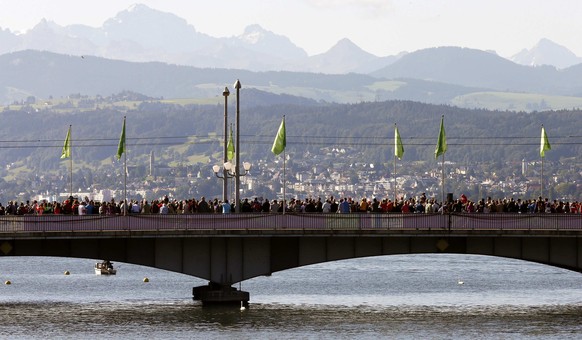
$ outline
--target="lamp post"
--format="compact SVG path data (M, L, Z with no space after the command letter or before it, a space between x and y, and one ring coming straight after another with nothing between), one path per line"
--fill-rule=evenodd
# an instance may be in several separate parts
M213 166L213 171L217 177L223 179L223 203L228 199L228 178L234 177L229 174L230 167L227 170L226 164L229 163L227 153L228 132L227 128L228 122L228 97L230 93L227 86L223 91L224 101L224 136L223 159L223 164L226 166L223 166L222 176L218 175L218 173L220 170L220 166L216 165Z
M227 150L227 144L228 132L227 128L228 122L228 109L227 100L230 93L227 86L223 91L224 101L224 138L223 157L224 163L228 163ZM228 170L225 168L223 168L223 202L227 201L228 195Z
M227 181L230 177L235 179L235 197L234 201L235 207L235 213L240 213L240 177L246 176L249 172L252 166L250 162L243 162L244 173L241 174L240 165L240 102L239 97L241 85L238 78L234 85L236 92L236 130L235 153L235 162L234 164L229 161L227 157L227 137L228 133L227 128L227 97L230 94L226 86L223 95L225 97L224 118L224 162L222 168L222 175L219 175L220 169L219 165L213 165L213 171L216 177L223 179L223 201L227 201Z
M239 169L240 161L240 92L241 84L239 80L237 79L234 85L236 92L236 131L235 154L236 161L235 164L235 213L240 213L240 173Z

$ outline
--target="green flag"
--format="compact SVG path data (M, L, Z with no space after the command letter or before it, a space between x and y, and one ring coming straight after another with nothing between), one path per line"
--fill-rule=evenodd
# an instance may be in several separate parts
M70 125L64 143L62 150L61 159L65 159L70 157L71 149L71 143L70 139L71 131L71 127Z
M404 152L404 149L399 132L397 127L395 123L395 132L394 143L395 149L394 154L397 158L401 160Z
M545 151L551 150L551 147L545 129L542 124L541 130L541 134L540 151L540 155L542 158L545 157Z
M233 140L233 134L232 127L231 125L230 134L230 138L227 145L227 160L230 161L234 158L235 152L235 150Z
M441 119L440 130L436 147L435 152L435 158L437 158L441 155L443 154L447 151L447 147L446 136L444 126L444 114Z
M117 155L116 153L117 159L120 159L122 155L125 151L125 120L126 118L124 117L122 130L118 146Z
M285 117L283 117L283 119L279 128L275 139L271 150L275 155L279 155L282 151L283 152L286 146L286 134L285 121Z

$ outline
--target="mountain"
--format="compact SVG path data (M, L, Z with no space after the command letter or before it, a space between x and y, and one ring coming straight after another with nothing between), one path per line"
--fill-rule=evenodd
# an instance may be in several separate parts
M287 37L273 33L257 25L249 25L241 35L224 38L215 38L197 31L194 26L174 14L158 11L138 3L120 12L116 16L105 21L101 27L95 28L83 25L60 26L55 23L44 19L32 29L23 34L17 34L0 28L0 54L32 49L79 56L88 55L112 59L140 62L156 61L172 64L200 67L245 69L253 71L290 71L344 74L351 72L365 73L387 65L398 57L377 57L361 50L355 45L340 41L335 49L321 56L309 57L305 51L296 45Z
M7 52L12 51L12 48L18 45L19 41L19 37L8 29L2 29L0 26L0 54Z
M53 51L56 53L63 53L68 54L74 50L76 55L90 54L98 47L90 41L81 37L66 34L66 29L50 21L43 19L25 35L19 36L20 40L20 46L24 47L31 46L38 50L48 50Z
M162 49L170 54L198 50L206 47L211 44L212 40L209 36L199 33L183 19L173 14L155 10L143 5L133 5L126 10L120 12L113 18L106 20L101 28L96 30L105 36L109 42L119 42L130 41L139 45L148 50L155 50Z
M285 71L323 73L329 74L368 73L383 74L385 68L398 60L407 53L379 57L364 51L348 39L342 39L326 52L318 55L310 56L287 37L267 30L256 24L247 26L242 33L236 36L217 38L197 31L195 27L177 15L156 10L142 4L135 4L105 21L101 27L91 27L81 24L62 26L44 18L32 29L22 34L16 34L7 29L0 29L0 54L31 49L79 56L86 55L136 62L157 62L206 68L243 69L253 71ZM564 47L556 44L547 39L543 39L530 50L525 49L511 58L515 63L528 66L553 65L562 69L582 62L580 58ZM466 85L482 87L482 83Z
M239 47L243 47L251 50L265 54L269 54L284 60L299 60L307 57L307 53L303 50L292 43L290 39L284 36L275 34L262 28L260 25L251 25L246 27L243 34L238 36L233 42Z
M510 89L516 87L513 83L528 75L530 68L518 65L492 53L474 49L455 47L439 47L420 50L409 54L392 64L384 68L371 73L375 76L389 78L406 78L421 79L468 86L473 86L498 89L500 85Z
M578 57L571 51L565 47L555 43L548 39L541 39L532 49L524 49L510 58L511 60L518 64L530 66L552 65L560 69L566 68L578 64L582 63L582 58Z
M80 24L61 26L49 20L43 19L32 29L21 35L0 27L0 54L32 49L79 56L86 55L136 62L159 62L197 67L243 69L254 71L281 71L308 72L332 74L368 73L383 69L401 58L406 53L390 56L376 56L363 50L347 39L342 39L328 51L318 55L310 56L301 48L293 43L288 37L271 32L258 25L248 25L240 35L218 38L199 32L184 19L174 14L156 10L142 4L135 4L105 21L101 27L91 27ZM581 63L582 59L564 47L556 44L547 39L543 39L530 50L525 49L511 58L515 63L528 66L552 65L561 69Z
M102 27L94 28L83 25L72 25L63 27L44 19L32 29L24 34L18 35L7 30L0 31L0 54L23 50L32 49L79 56L88 55L121 60L141 62L158 61L173 64L202 67L247 68L257 70L278 69L277 65L291 59L307 59L307 53L296 46L286 37L267 31L256 25L248 26L241 36L226 38L215 38L199 32L184 20L173 14L155 10L143 5L133 5L126 10L119 12L116 16L105 21Z
M9 103L32 96L45 99L50 97L57 98L77 93L93 96L99 95L105 96L126 90L134 91L156 98L212 98L221 93L225 85L233 84L236 79L240 79L244 88L258 88L278 94L290 94L312 99L338 102L351 101L350 96L354 92L360 92L373 98L374 92L369 88L378 80L371 76L359 74L333 75L292 72L253 72L244 70L205 68L173 65L157 62L139 63L88 56L83 57L28 50L0 55L0 104Z
M561 70L545 65L536 67L521 65L490 52L458 47L444 47L430 48L395 56L379 57L364 51L348 39L342 39L325 53L310 56L286 37L266 30L258 25L250 25L238 36L215 38L199 32L183 19L173 14L158 11L143 5L133 5L96 28L83 25L62 26L45 19L23 35L0 29L0 103L5 105L32 97L45 98L80 93L86 95L106 95L126 90L134 91L157 98L213 98L219 90L237 78L243 79L246 86L277 94L286 94L318 101L345 103L390 100L412 100L428 103L506 110L531 110L582 107L582 63ZM542 40L536 49L540 51L565 51L551 42ZM35 53L31 50L49 51L54 53Z
M371 73L373 76L391 79L410 78L459 85L469 87L484 88L497 91L512 92L523 92L570 96L582 96L582 79L575 78L581 76L580 67L575 66L561 71L551 66L544 66L532 67L519 65L495 54L474 49L455 47L440 47L420 50L406 55L387 67Z
M237 78L241 80L244 89L256 89L278 95L283 94L320 102L350 103L393 100L412 100L425 103L453 105L464 107L486 107L490 109L512 110L569 109L582 106L582 64L559 71L551 67L530 67L518 65L489 53L470 51L468 59L463 50L455 49L438 57L441 53L440 49L411 53L383 70L384 75L344 74L333 74L279 71L255 72L239 69L205 68L173 65L157 62L145 62L139 63L101 58L88 55L76 56L29 50L0 55L0 106L27 101L32 97L42 100L62 98L71 95L106 96L124 91L132 91L154 98L188 98L209 101L214 101L222 92L225 86L231 86ZM497 73L498 77L492 77L488 75Z
M318 72L332 74L351 73L349 72L366 74L391 64L401 56L378 57L363 50L351 41L345 38L341 40L329 50L323 54L315 55L296 67L297 70L303 69L309 72Z

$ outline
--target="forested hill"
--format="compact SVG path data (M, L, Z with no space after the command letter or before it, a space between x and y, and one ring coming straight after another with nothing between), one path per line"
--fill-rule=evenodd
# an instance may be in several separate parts
M362 162L391 162L393 153L394 123L398 125L405 147L404 161L424 160L433 161L441 114L445 116L445 127L449 147L446 156L447 160L459 162L504 162L539 159L540 128L544 123L553 149L546 154L549 161L582 155L582 138L579 129L582 124L582 111L568 111L523 113L474 110L404 101L373 102L357 104L319 104L312 102L296 105L293 98L268 95L268 105L259 97L265 95L258 91L241 91L241 153L249 162L271 157L270 148L283 115L286 116L287 138L287 151L295 160L323 155L326 147L348 148L356 152ZM0 113L0 157L3 161L3 167L23 160L22 166L35 170L50 170L64 166L59 157L67 128L73 125L73 150L76 161L98 168L103 160L113 159L117 147L123 116L127 116L127 136L130 159L135 163L145 163L151 151L155 152L158 161L170 163L213 162L222 158L223 105L197 105L183 106L152 101L145 101L123 110L105 107L89 110L74 110L68 113L48 110L10 110ZM230 123L235 121L235 100L231 97L229 104Z
M288 107L278 108L278 113L287 113L287 128L291 150L298 151L304 148L311 150L319 148L323 145L352 147L361 150L362 161L377 162L392 160L394 140L394 123L397 125L405 146L405 160L433 160L441 116L444 115L445 128L449 147L446 156L447 160L461 162L504 162L524 159L531 160L539 160L540 131L543 123L553 143L552 152L547 152L547 158L557 160L563 157L575 157L582 154L582 135L579 131L582 121L582 111L556 111L523 113L463 109L450 106L424 104L407 101L388 101L346 105L334 105L308 108ZM274 135L278 122L275 118L272 123L263 127L261 134ZM257 108L257 120L271 113L272 108Z

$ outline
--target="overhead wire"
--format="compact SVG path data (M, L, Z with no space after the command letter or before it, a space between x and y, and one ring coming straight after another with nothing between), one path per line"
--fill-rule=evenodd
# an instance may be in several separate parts
M393 146L393 138L382 136L293 136L287 136L287 145L337 146ZM127 146L139 147L144 146L200 145L206 145L224 142L223 136L211 135L192 135L188 136L162 136L140 137L126 137ZM539 137L525 136L483 137L460 137L452 136L447 138L448 146L530 146L539 145ZM62 147L63 140L57 139L35 139L31 140L0 140L0 149L8 149L53 148ZM118 138L82 138L74 140L74 147L113 147L118 145ZM404 145L421 147L435 145L435 137L413 137L401 138ZM267 145L272 143L273 136L261 135L241 135L241 142L254 145ZM551 145L582 145L582 141L568 141L568 139L582 138L582 136L572 136L552 136ZM530 142L511 142L511 140L534 140ZM151 142L137 142L148 140ZM251 137L256 139L246 139ZM485 142L477 142L482 140Z

